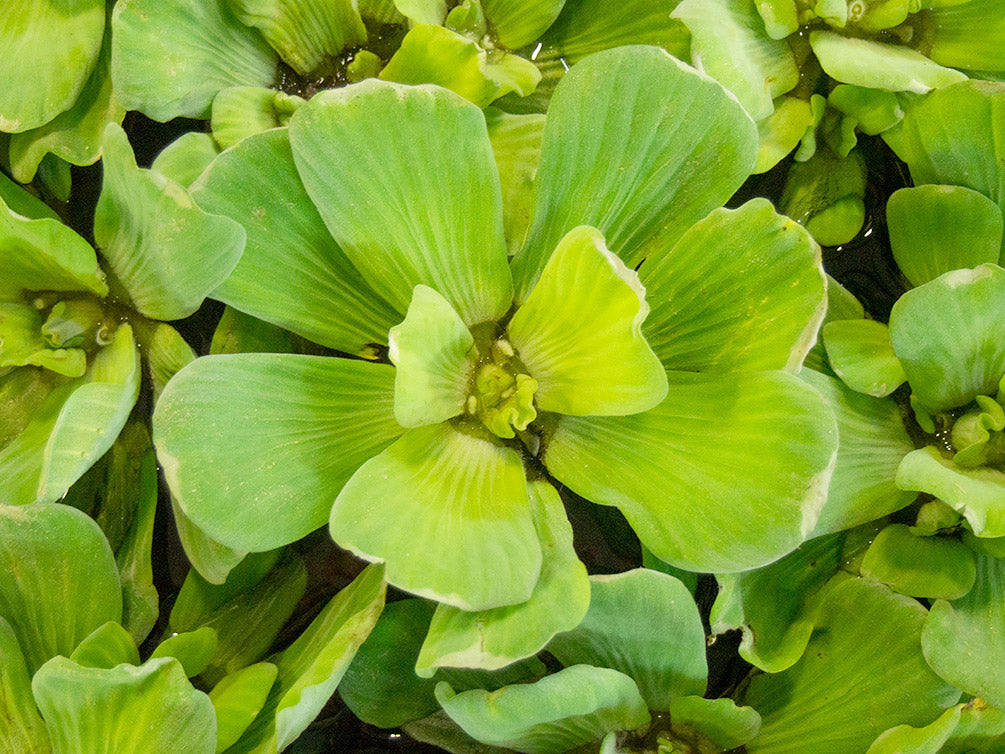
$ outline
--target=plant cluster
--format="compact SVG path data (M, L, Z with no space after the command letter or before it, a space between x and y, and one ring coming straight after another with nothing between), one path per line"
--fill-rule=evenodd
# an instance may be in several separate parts
M1005 749L1005 19L990 0L93 0L30 0L0 16L0 228L0 752L300 752L357 750L380 729L444 751L609 754L999 752ZM845 264L875 243L894 280L886 306ZM138 156L155 122L169 122L151 165Z

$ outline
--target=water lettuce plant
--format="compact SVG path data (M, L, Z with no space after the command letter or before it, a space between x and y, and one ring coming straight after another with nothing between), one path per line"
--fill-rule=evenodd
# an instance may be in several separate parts
M757 144L752 122L720 86L655 48L625 48L584 59L559 85L546 119L530 227L511 264L507 256L497 171L482 112L444 89L366 82L316 96L293 116L290 126L250 137L219 157L191 189L199 206L242 222L250 240L239 265L215 295L229 304L342 352L366 357L242 354L198 359L172 378L154 410L154 440L174 497L187 516L219 542L244 551L268 550L298 539L327 521L335 542L368 560L385 562L388 583L463 611L486 611L532 601L546 567L541 554L560 501L539 479L551 478L593 501L619 507L647 547L669 563L696 570L739 570L767 563L795 548L812 529L824 497L835 451L834 420L818 395L792 374L813 342L823 312L824 288L817 247L803 230L758 201L736 210L716 210L748 174ZM546 639L566 621L561 602L536 609ZM633 95L630 109L600 96L612 86ZM234 191L254 173L261 190ZM755 309L742 303L753 286L761 293ZM529 644L508 660L538 651Z

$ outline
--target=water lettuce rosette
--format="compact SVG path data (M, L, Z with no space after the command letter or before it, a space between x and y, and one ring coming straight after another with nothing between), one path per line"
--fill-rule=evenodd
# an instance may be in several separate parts
M756 127L721 86L656 48L636 47L602 52L577 64L556 89L544 131L529 228L509 261L498 172L482 111L446 89L371 81L319 94L295 113L289 126L249 137L221 155L191 189L194 200L208 211L237 219L247 230L247 248L233 275L213 294L220 300L332 349L331 355L243 354L199 358L171 379L154 410L155 445L174 497L187 516L221 544L252 552L283 546L328 522L335 542L368 560L385 562L387 582L461 611L486 611L531 600L544 572L542 545L564 519L553 482L623 512L645 545L666 562L698 571L737 571L769 563L795 548L813 528L825 497L837 445L834 418L819 395L794 375L815 339L826 299L818 248L802 229L757 200L735 210L719 209L751 172L757 145Z

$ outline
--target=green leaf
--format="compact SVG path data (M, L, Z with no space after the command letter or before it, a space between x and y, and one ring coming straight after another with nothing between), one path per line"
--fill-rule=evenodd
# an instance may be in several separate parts
M166 387L154 411L154 439L158 457L176 501L197 526L218 542L236 549L263 551L295 541L325 523L335 495L363 462L377 454L402 431L393 418L393 369L387 366L343 359L285 354L240 354L199 358L179 372Z
M393 0L394 4L398 11L415 24L431 24L438 25L443 23L447 11L446 0Z
M886 210L891 247L895 261L912 285L919 286L955 269L972 268L984 263L997 263L1001 251L1003 227L1002 212L996 204L982 194L961 186L923 185L898 190L889 197Z
M0 22L0 47L4 52L5 85L0 96L0 132L17 133L41 126L72 106L83 89L99 55L105 24L105 3L101 0L83 0L70 5L52 0L29 0L6 9Z
M963 596L952 601L938 600L933 604L921 636L921 644L926 660L941 677L970 694L980 697L998 708L1005 708L1005 680L1000 671L1005 659L1005 637L1000 630L1005 621L1005 606L1000 598L1005 585L1005 559L991 557L982 553L976 553L977 569L973 588Z
M818 243L827 246L837 246L851 241L861 229L865 218L866 166L860 153L856 150L843 157L827 149L818 149L805 161L796 161L789 169L779 206L781 211L806 227Z
M191 521L171 494L171 508L179 538L186 556L196 571L212 583L222 583L232 569L242 562L249 551L230 548L211 538Z
M958 599L967 594L973 586L976 573L974 553L959 540L932 536L916 536L905 524L890 524L880 532L866 553L860 569L863 576L869 576L887 585L900 594L931 599Z
M534 754L565 752L579 745L597 740L610 731L627 730L645 725L650 719L648 710L634 683L628 676L610 669L576 665L545 677L536 683L507 686L496 692L473 690L456 694L446 682L437 685L436 696L445 711L467 733L478 741Z
M4 173L0 172L0 200L9 210L28 219L41 219L46 218L60 220L58 214L42 201L13 181ZM0 211L0 218L7 214L6 211Z
M168 4L157 0L124 0L115 5L112 15L112 76L116 95L126 110L139 110L149 117L162 122L177 117L208 118L212 101L219 90L232 86L269 86L276 73L277 57L259 33L241 23L232 13L225 0L177 0Z
M755 0L755 6L763 21L769 36L773 39L783 39L798 30L800 23L795 0Z
M898 754L909 751L913 754L992 754L1000 749L1002 737L1005 732L1005 714L1000 710L987 704L980 698L948 708L935 722L922 728L914 728L902 725L888 730L879 736L869 749L867 754Z
M499 182L481 111L444 90L408 87L369 80L351 87L321 93L293 116L289 138L302 180L331 233L353 264L397 311L404 313L416 284L430 285L445 297L468 325L500 317L511 306L512 286L506 262Z
M538 384L536 403L542 410L574 415L623 415L649 410L666 397L666 373L640 330L649 311L640 277L607 248L600 232L586 225L571 230L557 246L536 285L508 325L508 335L521 360Z
M582 621L591 600L591 592L586 570L573 549L573 533L558 493L545 481L528 483L529 501L542 550L541 575L529 600L525 603L478 612L468 612L446 605L438 605L416 661L416 672L430 677L438 667L476 668L495 670L537 653L559 632L571 630Z
M307 76L320 66L327 57L336 57L346 49L364 44L367 40L367 32L356 6L352 0L256 0L227 0L234 13L243 23L261 30L264 37L286 62L302 76Z
M807 232L790 220L777 214L769 202L756 198L736 210L717 209L690 229L664 257L644 263L639 271L652 311L644 328L647 338L666 369L725 372L731 370L798 369L814 342L826 307L825 285L819 249Z
M77 378L82 377L86 370L86 352L80 348L54 348L50 338L45 337L43 330L43 321L40 311L34 306L16 303L0 303L0 371L6 373L17 367L28 366L42 367L63 376Z
M739 649L740 656L763 671L777 673L791 666L802 656L813 629L814 612L820 590L840 567L844 536L839 534L811 539L783 558L765 567L744 573L716 575L719 590L711 610L710 623L713 633L718 634L740 627L743 634Z
M701 68L733 92L755 122L773 113L773 99L793 89L799 81L799 71L794 54L786 41L769 37L753 0L717 0L711 1L683 0L672 13L686 24L692 35L692 57L701 61Z
M993 264L984 264L975 268L952 271L906 293L894 304L890 317L890 338L917 400L931 413L961 407L980 395L995 395L1005 370L1005 339L1001 338L1000 313L1005 310L1005 270Z
M382 453L363 464L340 492L331 511L330 526L333 539L342 547L367 560L387 563L387 581L401 589L467 610L481 610L523 602L529 599L540 573L542 554L529 507L522 458L513 450L494 441L461 432L450 425L442 424L411 429Z
M939 65L923 55L907 47L874 41L843 36L834 32L817 30L809 33L810 44L821 66L830 77L842 83L897 92L905 91L922 94L934 88L944 87L967 79L966 74Z
M802 660L781 673L755 676L742 700L761 714L762 724L759 734L746 745L749 752L840 754L865 750L878 734L895 724L925 725L959 698L959 691L940 680L925 663L918 641L927 611L913 599L896 594L876 582L851 578L829 590L817 613L815 629Z
M526 0L483 0L481 4L486 18L491 24L497 39L505 48L516 49L532 43L546 31L556 19L565 4L565 0L547 0L543 2L530 2Z
M556 636L546 647L563 665L587 664L617 670L632 678L650 709L669 711L674 699L687 695L703 695L707 678L704 632L698 611L690 592L679 580L660 572L646 569L635 569L618 575L592 577L589 609L581 623L570 631Z
M767 172L797 147L807 130L814 126L814 114L809 100L794 96L786 95L774 101L774 111L768 116L758 121L759 143L757 161L752 172L756 174Z
M887 325L873 320L854 319L830 322L824 327L822 334L830 367L846 385L857 392L880 398L888 396L896 390L907 378L894 350Z
M930 446L913 451L905 456L897 470L896 483L902 489L924 492L935 496L963 515L977 536L992 538L1005 536L1005 473L992 468L964 469L943 456L935 446Z
M751 569L769 563L797 547L814 526L824 500L837 446L835 419L817 392L782 371L708 376L670 372L670 395L655 410L625 417L562 417L543 450L543 460L550 472L577 493L598 503L618 506L645 545L660 559L687 570L725 572Z
M188 189L219 154L220 149L209 133L191 131L182 135L162 149L158 154L151 166L152 170Z
M541 114L513 115L490 107L485 113L488 131L500 179L503 208L504 231L508 252L513 255L520 247L529 224L533 197L532 190L534 177L538 168L545 116Z
M203 682L212 685L225 676L260 660L264 657L305 593L307 581L306 569L300 556L287 552L285 557L253 588L227 601L200 620L197 628L212 628L216 634L216 651L208 654L211 663L199 674ZM196 648L207 649L208 639L196 639Z
M131 635L118 622L110 621L98 627L78 644L70 656L72 661L84 667L109 669L124 663L138 666L140 659L136 643Z
M213 100L211 121L212 137L221 149L227 149L249 136L274 128L287 126L293 113L305 102L303 98L264 87L230 87L219 92Z
M10 166L12 175L20 182L27 183L31 181L44 157L50 153L74 165L90 165L100 158L104 128L108 122L121 123L126 112L113 96L110 72L110 35L106 34L97 61L75 103L50 121L32 130L12 135L10 142ZM43 89L48 85L50 80L36 79L44 82ZM40 72L36 69L32 76L39 76Z
M421 678L415 672L416 660L434 612L434 604L421 599L402 599L388 604L370 634L352 660L338 689L340 695L354 715L368 724L383 728L391 728L422 718L436 710L437 703L433 693L437 680Z
M1005 110L1005 83L969 81L943 89L938 89L912 104L900 126L884 133L884 137L901 159L908 163L914 184L951 184L970 188L993 200L1001 208L1005 209L1005 170L990 168L1001 164L1005 156L1003 114Z
M192 632L174 633L162 641L151 653L150 658L165 657L173 657L180 662L187 677L193 677L201 673L208 667L217 651L218 643L216 630L209 626L204 626Z
M87 754L100 751L174 751L195 754L215 752L216 726L212 704L205 694L193 688L186 678L180 664L172 658L151 659L139 667L125 664L109 669L83 667L64 657L55 657L38 671L31 682L34 695L48 727L55 751L68 754Z
M467 754L509 754L511 750L487 745L479 742L472 738L459 727L442 709L424 718L404 724L402 728L410 737L418 741L440 747L446 751Z
M856 128L865 134L876 135L899 123L904 116L904 111L896 94L889 91L845 84L839 84L827 95L827 103L836 110L854 119L857 123Z
M0 615L13 629L24 651L29 672L33 673L48 659L59 654L68 656L82 639L108 621L119 622L122 609L122 595L113 555L98 525L78 510L62 505L37 504L29 506L0 506L0 571L7 575L0 582Z
M929 12L928 27L931 31L929 56L942 65L979 71L1005 69L1005 55L1002 48L1005 43L1005 19L997 11L998 7L993 0L965 0L960 2L929 2L933 7Z
M220 156L193 187L192 197L204 210L234 219L245 228L247 239L245 250L233 272L212 296L242 311L287 329L323 345L356 354L370 343L386 344L387 331L404 316L377 295L335 243L303 187L294 164L286 128L251 136Z
M278 669L273 663L261 662L241 669L226 676L217 683L209 693L216 714L217 726L217 740L216 753L219 754L237 742L261 711L276 678Z
M723 750L731 750L748 743L759 731L761 723L760 715L750 707L739 707L729 698L708 699L698 696L684 696L672 699L669 710L673 729L684 727L697 731Z
M749 174L754 163L757 141L756 128L738 103L717 84L657 48L629 47L598 53L578 63L556 89L545 126L532 222L522 251L513 260L518 302L525 299L560 240L573 228L586 223L600 230L608 244L632 269L648 256L653 260L668 249L698 220L724 203Z
M435 290L423 285L416 285L405 320L389 331L389 358L395 366L395 418L402 427L410 428L443 422L459 414L464 410L470 380L475 363L469 356L475 343L472 335L448 301Z
M63 497L71 485L110 448L127 420L139 393L140 361L129 324L123 324L116 331L110 344L101 349L94 358L82 380L62 405L46 442L37 492L37 500L53 502Z
M251 601L242 595L250 594L266 577L279 561L283 550L274 550L262 553L253 553L244 559L228 573L226 578L217 583L208 582L198 571L189 570L171 609L169 624L171 631L178 632L192 631L212 619L215 614L227 611L220 609L227 603L231 603L230 610L236 604Z
M479 107L485 107L503 93L500 85L488 74L486 54L473 40L452 30L436 25L422 24L411 28L398 49L379 74L381 80L405 84L434 84L452 91Z
M19 754L27 751L48 754L51 748L46 727L38 712L31 690L31 680L18 639L12 628L4 619L0 617L0 701L0 750L5 754Z
M805 369L799 377L815 388L824 399L837 418L839 440L836 465L830 483L827 499L813 532L813 536L844 530L881 517L907 506L916 498L914 493L902 491L895 483L897 470L904 456L912 451L914 445L906 430L899 406L891 399L880 399L852 391L839 380Z
M278 676L262 712L239 744L268 741L280 752L300 735L321 711L341 681L354 656L373 628L384 607L386 584L383 579L383 567L371 565L331 600L292 645L272 658L278 669Z
M137 335L152 385L155 400L159 398L168 381L183 367L195 359L197 355L177 330L167 324L137 319Z
M18 214L0 200L0 265L6 272L0 280L0 301L20 301L23 292L40 291L81 292L103 297L109 292L103 275L99 270L95 252L86 241L57 219L47 217L34 219Z
M148 317L164 320L178 319L194 313L205 297L227 277L237 263L244 248L245 234L242 227L230 219L207 214L194 205L183 187L153 171L138 168L125 132L118 125L109 124L105 132L102 189L95 212L95 238L113 272L121 282L138 310Z

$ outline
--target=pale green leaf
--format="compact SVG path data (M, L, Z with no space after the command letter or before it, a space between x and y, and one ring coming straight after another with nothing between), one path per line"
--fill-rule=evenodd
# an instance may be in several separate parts
M310 74L329 57L336 57L348 48L360 46L367 41L367 32L354 0L227 0L238 19L249 26L258 28L269 43L290 66L304 77Z
M122 597L117 568L111 551L97 524L78 510L62 505L36 504L29 506L0 506L0 571L7 575L0 582L0 616L11 625L25 653L25 660L31 674L55 654L70 655L79 642L95 629L109 621L119 622L122 609Z
M963 515L977 536L992 538L1005 536L1005 473L991 467L971 469L961 468L950 459L944 457L935 446L915 450L905 456L897 470L896 483L902 489L924 492L935 496Z
M644 328L647 339L667 370L712 371L779 369L798 370L816 338L826 308L825 281L821 266L819 248L805 230L776 212L768 201L756 198L736 210L718 209L692 227L663 258L646 261L639 270L652 310Z
M218 583L208 582L198 571L190 570L187 574L180 590L176 596L170 613L169 624L171 631L178 632L191 631L212 619L215 614L226 612L225 604L230 603L230 610L237 603L254 601L247 596L260 584L278 563L281 557L283 550L272 550L267 552L250 554Z
M91 165L101 156L102 138L107 122L121 123L126 112L113 96L110 72L110 35L105 33L100 55L85 85L73 106L38 128L12 135L10 142L10 167L12 175L20 182L27 183L31 181L44 157L50 153L74 165ZM36 70L33 75L37 77L41 74Z
M330 529L335 542L366 560L386 562L388 582L410 592L467 610L480 610L523 602L529 599L540 572L542 555L529 506L522 460L514 450L491 440L463 432L446 423L409 430L381 454L364 463L340 492L331 511Z
M941 411L962 407L979 395L995 395L1005 370L1005 340L1001 336L1001 313L1005 311L1005 270L993 264L983 264L973 269L962 269L946 273L926 284L907 292L894 304L890 317L890 338L916 398L928 411Z
M34 695L48 727L54 750L60 754L92 754L99 752L155 751L194 754L214 754L216 739L216 722L212 705L207 695L193 688L186 678L180 664L172 658L152 659L140 666L122 665L109 669L83 667L64 657L55 657L38 671L31 682Z
M65 377L76 378L82 377L86 370L86 352L80 348L54 348L50 339L43 335L43 316L35 306L17 303L0 303L0 372L6 374L16 367L31 366L41 367Z
M228 276L237 263L244 248L245 234L242 227L228 218L207 214L194 204L182 186L153 171L138 168L125 132L117 124L109 124L104 133L103 180L102 189L95 212L95 239L110 267L125 288L135 307L147 317L165 320L178 319L194 313L206 296Z
M774 111L768 116L758 121L759 142L757 160L752 172L756 174L767 172L796 148L806 131L814 125L814 115L809 101L800 97L785 95L774 102Z
M370 80L351 87L319 94L293 116L289 135L300 177L333 236L355 266L399 313L405 312L415 284L429 285L444 296L468 325L500 317L510 308L512 285L506 261L499 182L482 111L443 89L403 86Z
M248 551L231 548L211 538L191 521L178 504L172 494L171 499L172 516L185 554L195 570L211 583L223 583L232 569L236 567L247 555Z
M800 74L794 53L786 41L769 37L753 0L683 0L672 13L686 24L692 35L692 57L701 68L733 92L755 121L770 116L774 108L772 100L792 90L798 84Z
M966 75L958 71L940 66L919 52L904 46L888 44L877 41L849 37L829 31L811 31L809 38L812 49L824 71L832 78L842 83L897 92L906 91L920 94L935 88L944 87L967 79Z
M176 501L193 523L218 542L236 549L262 551L293 542L325 523L334 497L360 464L378 453L403 430L393 419L393 369L383 365L343 359L285 354L238 354L200 358L179 372L166 387L154 411L154 437L159 459Z
M115 4L112 16L112 76L116 95L126 110L139 110L155 120L166 121L176 117L204 118L209 116L211 102L220 90L233 86L269 86L276 74L277 56L257 31L247 27L236 18L224 0L124 0Z
M1002 212L995 203L980 193L961 186L923 185L898 190L888 198L886 212L892 252L896 263L912 285L920 286L951 270L975 267L983 263L997 263L1001 251L1003 228Z
M4 55L4 85L0 91L0 132L17 133L41 126L72 106L84 87L99 55L105 26L105 3L101 0L84 0L70 4L56 0L27 0L16 5L5 6L0 18L0 47Z
M577 664L550 675L535 683L506 686L495 692L473 690L455 694L447 683L438 684L435 695L445 711L464 731L477 740L495 746L502 746L530 754L546 754L562 752L601 738L610 731L627 730L645 725L650 719L649 712L633 681L618 671Z
M477 668L495 670L539 652L557 632L570 630L581 622L591 602L591 592L586 570L573 549L573 533L558 493L545 481L528 483L529 500L542 550L541 575L529 600L525 603L478 612L468 612L446 605L438 605L418 656L415 672L431 676L437 667Z
M762 725L759 734L746 745L749 752L839 754L864 750L882 732L896 724L924 725L934 719L944 708L958 701L959 691L936 677L923 658L919 641L927 610L914 600L894 593L884 586L868 580L851 578L830 589L817 613L814 633L801 660L782 673L759 675L752 679L741 701L761 713Z
M4 173L0 171L0 200L12 211L29 219L37 219L48 218L58 220L60 219L57 213L35 195L13 181Z
M294 165L286 128L252 136L220 156L192 189L192 198L205 210L234 219L245 228L247 240L243 255L231 274L212 296L240 310L324 345L355 354L371 343L386 344L387 330L402 319L405 309L395 310L377 295L335 243L303 187Z
M669 397L653 410L625 417L562 417L543 450L543 461L556 478L587 499L620 508L644 544L660 559L688 570L723 572L746 570L764 565L793 550L806 538L819 516L835 460L837 433L834 417L818 393L792 376L779 371L706 376L671 372Z
M443 23L447 10L446 0L393 0L394 5L399 12L415 24L431 24L438 25Z
M879 398L886 397L895 391L907 378L894 350L887 326L880 322L864 319L854 319L830 322L823 328L822 335L830 368L849 387L857 392Z
M896 94L889 91L845 84L838 84L828 95L826 103L840 112L855 119L858 131L870 135L876 135L899 123L904 116L904 111Z
M423 285L417 285L404 321L389 330L389 358L396 368L394 409L397 422L407 428L440 423L460 414L464 409L474 361L468 356L475 344L472 335L447 300L435 290Z
M921 636L921 643L926 660L940 676L968 693L981 698L1000 709L1005 707L1005 678L1000 670L1005 664L1005 636L1000 628L1005 624L1005 606L1001 598L1005 584L1005 559L991 557L982 553L976 553L977 571L973 588L965 595L952 601L938 600L933 604Z
M755 6L763 21L769 36L773 39L783 39L796 32L800 24L795 0L755 0Z
M711 630L717 634L739 627L743 634L739 648L740 656L755 666L768 672L777 673L793 665L802 655L813 629L814 610L820 590L841 565L843 535L831 535L810 540L785 557L763 568L736 574L721 574L716 576L719 588L710 616Z
M29 751L38 754L49 754L51 748L46 727L37 710L31 689L31 678L17 637L8 622L0 616L0 701L0 751L4 754L22 754Z
M556 636L546 649L567 667L582 663L617 670L633 678L649 709L669 711L674 699L687 695L700 695L705 692L707 673L704 632L697 607L689 591L679 580L660 572L646 569L635 569L615 576L592 576L589 610L581 623L570 631Z
M600 230L609 246L633 269L644 259L667 251L689 227L713 209L721 206L749 174L755 160L757 138L756 127L736 101L721 86L655 47L630 47L600 52L580 62L561 82L552 101L545 126L532 223L522 251L513 259L518 301L525 299L560 240L573 228L586 223Z
M523 364L538 383L536 403L543 410L572 415L623 415L649 410L666 396L666 374L642 333L642 325L649 311L640 277L606 247L602 234L594 228L583 226L571 230L559 243L530 294L509 323L508 335Z
M912 754L996 754L1001 751L1002 740L1005 735L1005 713L977 698L949 708L934 722L923 728L912 728L908 726L898 726L880 734L866 754L900 754L908 751Z
M839 440L836 465L830 483L827 500L812 533L814 537L847 529L881 517L907 506L917 495L900 490L894 482L897 470L904 456L913 450L914 445L905 428L899 406L891 399L879 399L853 391L837 379L805 369L799 377L814 387L824 399L837 418Z

